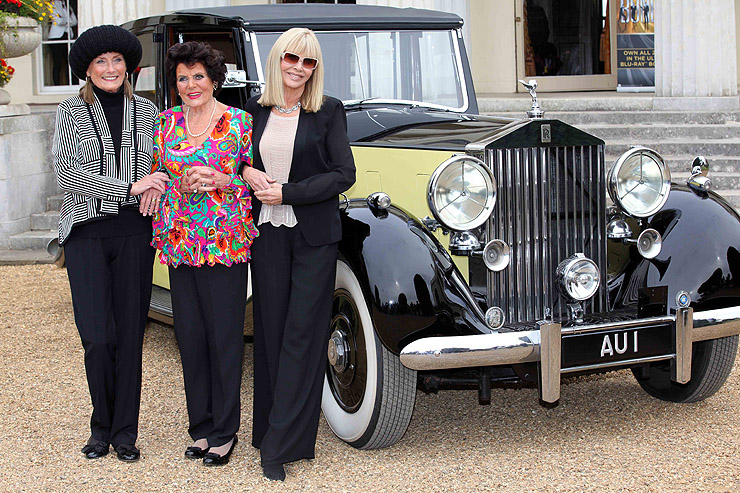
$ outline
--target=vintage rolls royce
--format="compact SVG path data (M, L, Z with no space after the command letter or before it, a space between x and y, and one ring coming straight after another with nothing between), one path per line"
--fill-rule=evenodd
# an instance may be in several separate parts
M537 386L542 405L556 405L563 377L630 368L641 387L656 398L676 402L694 402L711 396L724 384L734 363L740 330L740 216L724 199L711 191L706 161L701 157L685 166L693 172L687 183L672 183L670 171L657 151L637 146L607 164L603 140L542 114L532 80L526 83L532 95L533 109L520 119L479 116L459 16L442 12L384 7L312 4L208 8L145 18L125 24L144 45L144 56L133 80L136 93L151 99L161 110L178 103L163 71L165 52L174 42L204 40L225 53L230 73L219 100L239 108L264 85L264 59L280 32L297 25L314 29L323 47L327 93L344 101L358 182L340 199L344 213L322 407L329 425L338 437L357 449L387 447L401 439L411 418L417 390L477 388L480 403L490 402L492 387ZM166 270L158 269L154 282L159 288L152 311L168 314Z

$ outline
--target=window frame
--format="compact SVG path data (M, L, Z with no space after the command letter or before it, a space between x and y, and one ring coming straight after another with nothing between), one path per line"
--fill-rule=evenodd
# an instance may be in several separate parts
M76 2L77 11L75 11L77 33L77 37L58 41L46 39L43 39L43 31L42 34L42 40L38 47L33 54L34 59L36 92L40 95L66 95L78 93L81 86L84 80L79 80L78 84L56 85L46 85L45 81L47 75L44 56L44 46L64 44L67 46L67 53L79 35L79 14L80 1ZM71 69L67 63L68 76L71 81L72 76ZM70 2L67 0L66 5L70 10ZM68 37L72 28L68 26Z

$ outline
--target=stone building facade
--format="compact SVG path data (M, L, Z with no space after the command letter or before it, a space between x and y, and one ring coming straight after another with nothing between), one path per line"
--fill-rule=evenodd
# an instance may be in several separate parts
M587 98L608 92L619 99L617 69L617 36L626 19L632 19L634 30L650 28L654 35L654 87L647 96L649 108L660 110L740 111L737 70L740 53L738 49L740 0L357 0L357 3L442 10L456 13L464 19L464 35L479 99L523 96L519 79L536 77L539 84L538 92L581 92ZM55 104L77 92L78 82L55 57L64 52L77 34L94 25L123 23L133 19L176 10L206 6L275 3L280 0L55 0L67 9L65 33L44 29L44 42L33 54L9 60L17 71L5 88L10 94L13 108L0 106L0 249L8 247L9 237L33 228L33 215L47 210L47 198L57 193L50 153Z
M603 10L603 23L609 23L608 31L612 74L598 74L587 67L580 76L576 71L564 75L538 76L541 91L616 91L616 35L622 4L648 4L648 0L505 0L488 1L468 0L357 0L357 3L434 9L454 12L465 20L464 34L472 67L476 90L480 94L509 94L521 91L516 80L530 76L527 72L527 56L528 36L525 30L527 5L544 5L553 31L559 6L572 5L571 10ZM655 23L656 96L668 98L687 97L724 97L737 95L738 29L739 0L649 0L655 16L659 21ZM64 0L76 8L77 24L74 28L78 33L93 25L109 23L119 24L133 19L168 11L205 6L273 3L277 0ZM55 104L76 91L73 84L56 86L49 78L48 48L42 46L34 54L11 60L16 72L13 79L6 87L15 103L38 104ZM582 41L589 36L576 32L578 39L565 41L568 50L592 51L596 50ZM572 12L564 11L565 24ZM575 24L565 28L573 30Z

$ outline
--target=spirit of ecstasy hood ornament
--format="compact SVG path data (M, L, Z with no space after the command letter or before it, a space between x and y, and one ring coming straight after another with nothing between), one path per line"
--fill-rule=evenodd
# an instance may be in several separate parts
M526 113L530 119L540 119L544 117L544 112L540 106L536 96L537 80L531 79L529 83L523 80L518 80L528 91L532 99L532 105L531 109Z

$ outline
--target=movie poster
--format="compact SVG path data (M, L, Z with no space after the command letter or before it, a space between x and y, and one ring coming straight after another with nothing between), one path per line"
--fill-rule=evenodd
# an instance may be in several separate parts
M618 79L617 90L628 92L647 92L655 90L654 21L654 0L619 0L619 7L617 29L617 73Z

